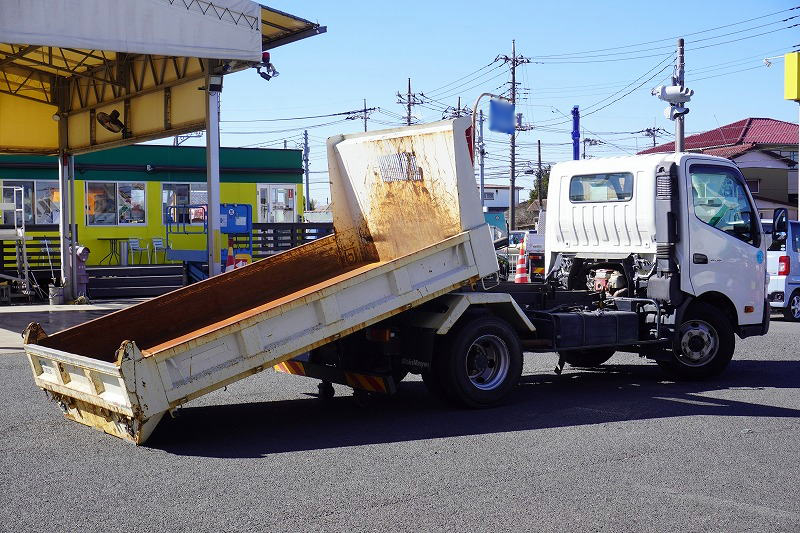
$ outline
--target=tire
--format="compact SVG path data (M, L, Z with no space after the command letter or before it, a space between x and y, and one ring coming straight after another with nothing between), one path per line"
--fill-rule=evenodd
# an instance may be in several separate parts
M574 350L559 352L559 354L570 366L580 368L595 368L600 366L611 358L617 350L610 348L594 348L592 349Z
M676 330L671 359L657 362L661 368L674 377L691 380L708 378L720 374L727 366L732 358L735 346L733 328L725 313L707 304L697 302L691 306L683 320Z
M519 339L515 331L505 322L492 316L479 316L465 322L449 333L442 344L442 350L434 355L434 375L437 375L449 400L454 403L473 408L486 408L501 402L516 386L522 373L522 352Z
M786 320L793 321L797 322L800 321L800 291L795 290L790 297L786 307L783 312Z

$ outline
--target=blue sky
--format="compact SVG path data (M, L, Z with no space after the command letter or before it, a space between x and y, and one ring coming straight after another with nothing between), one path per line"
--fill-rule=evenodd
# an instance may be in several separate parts
M695 90L685 125L688 132L705 131L752 115L797 122L799 104L783 100L783 62L780 56L768 68L762 59L781 55L800 44L800 27L786 28L800 22L800 9L785 11L800 4L799 0L632 2L511 2L499 7L486 2L458 1L421 2L285 1L266 1L269 6L327 25L328 33L272 50L272 60L281 75L266 83L252 70L228 76L222 96L222 144L226 146L261 145L281 148L284 137L291 148L300 141L303 127L310 127L311 149L312 197L324 203L328 195L324 140L332 134L362 130L363 122L335 117L273 122L226 122L330 114L358 109L365 97L368 105L383 110L370 115L369 129L391 127L406 110L396 100L396 91L405 91L408 76L412 78L412 91L430 96L427 105L414 108L419 121L441 120L443 106L455 106L459 95L468 107L481 91L501 92L509 70L492 61L500 54L511 55L511 40L516 38L517 52L533 60L517 70L524 96L517 109L533 129L518 134L521 165L536 158L535 142L541 138L545 162L571 159L570 124L559 124L574 104L593 113L584 117L585 136L604 141L587 149L594 156L625 155L648 146L649 138L632 133L654 125L672 132L675 126L662 115L665 104L649 94L651 89L670 75L676 36L686 36L686 85ZM508 183L508 135L488 135L488 182ZM616 100L642 83L642 87L603 109L597 109ZM658 141L673 140L669 134Z

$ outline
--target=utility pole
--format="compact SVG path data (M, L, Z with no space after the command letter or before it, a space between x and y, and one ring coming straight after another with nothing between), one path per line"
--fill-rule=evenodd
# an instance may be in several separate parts
M537 184L538 207L540 214L540 219L541 221L542 203L542 170L541 147L541 141L537 139L538 161Z
M679 37L677 45L676 67L674 75L673 74L672 84L684 88L684 39ZM684 114L681 114L676 117L675 124L675 148L676 152L682 152L684 149Z
M449 106L444 110L442 115L442 119L453 118L457 118L463 116L469 115L471 111L463 107L461 103L461 97L458 97L457 103L456 107Z
M599 139L585 138L584 136L583 143L583 159L586 159L586 148L587 144L590 146L594 146L602 144L602 141L598 140Z
M510 229L515 229L516 219L516 190L515 186L516 180L515 156L516 148L516 131L511 135L510 144L510 154L511 158L510 175ZM521 64L530 63L531 59L521 55L517 57L516 53L515 40L512 40L512 53L511 57L503 55L496 58L510 64L511 74L511 97L510 99L512 104L516 104L516 67Z
M643 133L644 133L644 136L651 137L653 143L653 147L656 147L656 138L658 130L659 129L654 127L652 128L646 128Z
M364 132L368 132L368 125L367 123L368 119L368 115L366 103L366 99L364 99L363 102L363 112L364 128Z
M407 105L407 111L406 122L409 127L411 124L412 116L411 118L412 112L411 114L412 103L411 82L411 78L408 78L408 84L406 101Z
M479 140L478 144L480 171L480 194L482 211L486 212L484 193L484 158L485 154L483 129L484 121L484 115L482 109L479 112Z
M307 130L304 130L303 160L304 162L305 186L305 209L309 211L311 210L310 188L309 171L309 149L308 134Z
M689 102L695 91L685 88L684 71L685 64L684 57L684 39L679 38L677 45L676 63L672 77L672 86L666 86L661 85L651 90L651 94L669 103L669 107L665 109L665 116L671 120L675 121L675 152L680 153L685 149L684 134L684 117L690 110L684 105Z
M418 98L417 94L411 92L411 78L408 78L407 95L403 95L399 92L397 92L397 103L406 105L406 125L409 126L412 124L412 107L423 103L422 99Z

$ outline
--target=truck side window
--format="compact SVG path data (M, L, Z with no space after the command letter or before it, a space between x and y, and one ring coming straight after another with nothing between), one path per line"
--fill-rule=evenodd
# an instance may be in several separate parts
M626 201L631 199L633 194L633 174L626 172L619 173L597 174L573 176L570 181L570 202L607 202Z
M712 165L691 165L690 172L694 212L698 219L707 224L736 238L754 246L760 246L760 232L756 219L756 212L751 204L746 192L744 182L735 170L728 167Z

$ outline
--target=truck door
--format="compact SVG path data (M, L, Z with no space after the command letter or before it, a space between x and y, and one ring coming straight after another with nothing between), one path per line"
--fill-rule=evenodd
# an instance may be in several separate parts
M696 296L711 291L718 292L728 297L735 306L739 324L753 324L762 322L765 297L765 261L758 215L744 179L736 167L690 158L685 161L684 175L686 179L689 253L686 259L689 264L691 285Z

